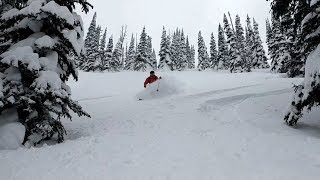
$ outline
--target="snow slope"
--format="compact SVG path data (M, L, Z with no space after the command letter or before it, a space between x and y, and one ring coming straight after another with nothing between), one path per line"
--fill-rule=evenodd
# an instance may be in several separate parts
M315 180L319 178L320 172L320 111L318 110L306 115L295 129L285 125L283 121L292 92L291 85L301 83L302 79L288 79L262 71L251 73L237 74L189 71L191 72L162 72L158 74L164 77L169 77L167 83L172 87L178 83L182 84L177 91L154 99L150 98L143 101L137 101L137 94L144 93L143 82L148 73L132 72L110 73L80 73L80 83L70 82L73 91L73 95L92 116L92 119L80 118L75 118L73 122L64 121L68 134L65 143L37 148L0 151L0 179L50 180L63 179L152 180L234 180L296 180Z

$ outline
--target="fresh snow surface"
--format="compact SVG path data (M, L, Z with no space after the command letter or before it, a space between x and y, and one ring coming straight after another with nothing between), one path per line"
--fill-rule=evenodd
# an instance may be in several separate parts
M288 79L263 71L250 73L232 74L225 72L205 72L189 71L187 72L158 72L157 75L164 77L168 84L179 88L175 93L157 98L141 101L137 101L137 94L146 91L143 87L143 82L149 73L135 72L107 73L79 73L80 82L68 82L73 91L73 96L92 117L91 119L74 117L73 123L63 119L67 134L65 143L54 145L44 145L38 148L7 150L0 151L0 179L11 180L23 179L28 180L86 179L95 180L205 180L302 180L318 180L320 172L320 113L319 109L305 115L296 128L287 127L283 120L293 92L292 88L293 84L300 84L303 79ZM159 94L166 90L160 89Z

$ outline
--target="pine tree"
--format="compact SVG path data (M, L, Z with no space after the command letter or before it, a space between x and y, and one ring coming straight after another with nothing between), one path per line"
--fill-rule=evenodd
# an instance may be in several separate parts
M130 43L129 48L127 55L127 59L126 64L124 69L126 70L130 70L132 71L134 70L135 56L135 39L133 35L133 33L131 39Z
M106 58L105 54L106 42L107 28L106 28L101 39L100 46L100 51L99 51L101 62L99 68L100 71L103 71L105 66Z
M179 57L179 63L177 69L180 71L182 71L186 69L188 65L187 56L187 52L186 41L183 29L182 29L180 37L179 50L180 48Z
M102 63L104 64L103 71L107 70L108 71L112 71L111 66L112 57L113 49L113 37L112 35L109 39L105 52L104 51L105 61Z
M136 71L144 71L151 70L152 68L149 62L148 57L148 53L147 35L144 27L142 32L140 36L140 41L138 45L137 52L134 69Z
M189 69L189 65L191 57L191 47L189 42L189 38L187 35L186 40L186 46L185 44L186 50L186 57L187 67L185 68Z
M320 25L320 18L319 20L320 12L320 1L311 1L308 8L309 13L305 13L306 15L304 19L300 21L301 26L302 30L301 34L304 40L304 47L305 47L301 53L305 53L309 54L305 67L305 78L303 83L295 88L295 92L288 114L284 117L287 124L291 126L295 125L302 116L305 109L311 110L315 106L320 106L320 67L319 63L320 51L320 31L319 33ZM275 14L280 13L275 10L278 9L274 7Z
M153 49L150 59L151 64L153 69L156 70L157 68L157 62L156 53L154 49Z
M203 38L201 34L201 31L199 31L198 38L198 69L199 71L207 69L211 67L210 62L209 56L207 51L207 47L206 46Z
M101 67L101 49L100 42L101 32L102 30L101 26L98 26L96 30L95 39L96 42L94 43L98 46L95 47L96 51L95 56L95 62L93 66L91 71L96 71L100 69Z
M229 69L230 66L230 62L228 56L228 46L225 38L225 34L223 29L221 25L219 23L218 34L218 63L219 61L218 69Z
M213 32L211 35L210 48L210 58L211 68L218 70L219 64L218 58L218 54L215 40Z
M255 55L256 57L255 53L253 53L255 50L255 44L254 33L251 21L251 19L248 14L247 16L246 23L246 40L245 44L246 44L245 50L246 48L247 61L249 61L254 69L254 62L252 62L256 59Z
M194 69L195 67L195 48L192 44L190 51L190 60L188 64L188 68L190 69Z
M162 70L169 70L173 71L173 65L170 56L170 38L167 36L165 28L163 27L162 37L161 38L160 49L159 53L160 59L158 68Z
M281 19L281 25L285 35L286 36L288 41L287 46L291 56L291 60L289 61L284 65L288 76L291 77L299 76L304 74L304 67L305 61L310 52L306 53L301 53L301 51L305 48L303 47L304 39L301 33L301 26L294 28L294 17L290 11L286 12Z
M231 73L238 72L243 72L243 67L242 69L243 63L243 61L240 55L238 48L237 37L236 39L235 31L231 28L226 15L224 13L224 28L227 38L227 42L229 46L229 56L228 58L230 62L230 71Z
M180 59L181 49L180 47L181 35L178 29L174 32L172 39L171 48L170 47L171 53L170 52L171 56L172 57L170 57L172 61L173 65L173 70L177 70L179 65Z
M0 55L1 78L3 87L0 97L0 114L10 112L8 115L13 116L17 115L19 121L26 127L26 131L24 143L37 144L44 140L55 140L61 143L64 139L65 130L60 120L64 117L72 119L71 110L80 116L90 116L84 112L79 104L71 99L71 93L70 89L66 83L71 76L78 81L77 69L74 60L74 55L80 55L83 36L81 17L76 14L75 9L75 3L79 3L87 13L91 5L84 0L78 2L66 0L64 1L29 1L22 7L12 7L1 14L0 33L0 37L4 37L11 42L9 47L2 50L5 52ZM33 22L35 26L24 26L25 22ZM64 14L66 16L58 16L57 12Z
M194 56L196 55L192 54L195 52L192 52L196 50L192 49L192 46L190 46L189 39L187 35L186 41L186 45L187 61L187 69L191 69L195 68L195 58Z
M272 23L273 31L273 37L271 47L272 56L271 57L272 62L271 63L271 71L277 73L285 73L287 72L287 68L286 64L291 60L290 52L288 48L289 47L288 44L290 43L287 39L285 35L281 29L281 25L279 20L273 19Z
M253 19L253 44L254 49L253 53L254 58L252 62L252 66L255 68L261 69L265 68L269 68L269 66L267 60L266 54L262 44L262 40L261 40L259 32L258 25L254 18Z
M99 57L99 42L101 30L101 27L96 27L96 22L97 14L95 13L92 21L89 28L86 40L85 41L86 54L85 55L85 62L82 67L81 69L88 72L89 71L95 71L97 67L97 61Z
M78 67L83 70L85 69L86 64L88 60L87 58L89 53L90 54L94 52L93 50L94 46L94 37L96 30L96 25L97 13L94 13L94 15L89 27L88 32L86 36L84 44L85 50L85 51L81 53L81 54L78 58Z
M249 31L247 25L245 28L245 40L244 55L246 59L246 62L250 63L250 67L253 68L252 65L252 60L253 56L252 53L253 55L252 51L253 45L252 36L249 35Z
M273 38L272 29L269 19L267 19L266 22L266 41L268 49L268 53L270 56L274 56L270 54L275 54L272 52L271 45L273 42Z
M109 71L116 72L118 72L124 68L124 42L126 35L127 31L126 27L122 27L121 31L120 32L120 36L117 43L116 44L113 51L112 56L112 57L109 64L110 66L110 67Z
M120 32L120 38L119 38L121 45L122 50L121 51L121 56L119 69L122 70L124 69L125 61L125 52L126 54L125 49L124 42L127 35L127 26L122 26L122 28Z
M243 71L250 72L251 70L251 65L252 67L251 61L252 60L248 59L246 50L245 45L246 47L246 41L244 36L244 32L243 28L241 24L240 16L238 15L236 15L235 28L236 32L237 46L237 56L240 58L241 68L242 69L241 72Z
M154 58L153 55L152 40L152 39L149 35L147 38L147 53L148 59L147 57L147 62L153 70L157 69L156 55Z
M115 46L113 51L111 60L109 62L110 67L109 71L115 72L119 72L121 70L122 56L123 52L122 43L120 39L119 39Z
M97 13L95 12L92 20L89 27L87 35L85 39L85 43L84 44L85 48L89 48L93 46L92 45L95 39L95 35L97 26L96 25Z

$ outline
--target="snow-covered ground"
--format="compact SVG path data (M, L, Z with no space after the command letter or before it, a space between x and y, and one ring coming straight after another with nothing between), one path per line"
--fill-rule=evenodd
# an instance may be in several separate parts
M191 72L159 72L163 79L159 86L159 92L155 92L158 87L155 83L151 89L144 90L143 82L148 73L132 72L110 73L80 73L80 82L70 82L73 92L73 98L79 100L84 109L92 115L91 119L74 117L73 122L64 121L68 133L65 143L37 148L0 151L0 179L7 180L16 179L32 180L83 179L132 180L243 180L318 180L320 173L320 111L316 110L306 115L296 128L290 128L284 124L283 118L292 94L292 85L301 83L302 79L289 79L263 71L251 73L237 74L189 71ZM142 101L136 100L141 96L146 98Z

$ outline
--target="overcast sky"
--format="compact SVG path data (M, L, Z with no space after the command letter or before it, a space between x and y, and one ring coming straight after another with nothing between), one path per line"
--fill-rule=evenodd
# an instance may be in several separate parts
M140 34L144 25L147 32L153 39L153 45L158 55L162 31L162 27L165 26L167 30L173 31L177 27L184 29L185 34L189 36L191 45L197 45L197 38L199 30L201 30L205 39L207 47L209 48L210 35L212 31L217 39L218 24L223 22L223 13L230 12L234 20L236 14L240 14L242 26L245 26L245 18L248 13L250 17L254 17L259 24L262 39L265 43L265 19L270 16L270 8L269 3L264 0L179 0L87 0L95 7L90 13L86 14L81 13L85 26L85 30L86 32L92 19L93 13L97 11L97 22L103 28L108 27L108 37L114 34L114 41L117 41L119 34L122 25L127 25L129 35L126 40L130 40L131 34L132 33L140 35Z

